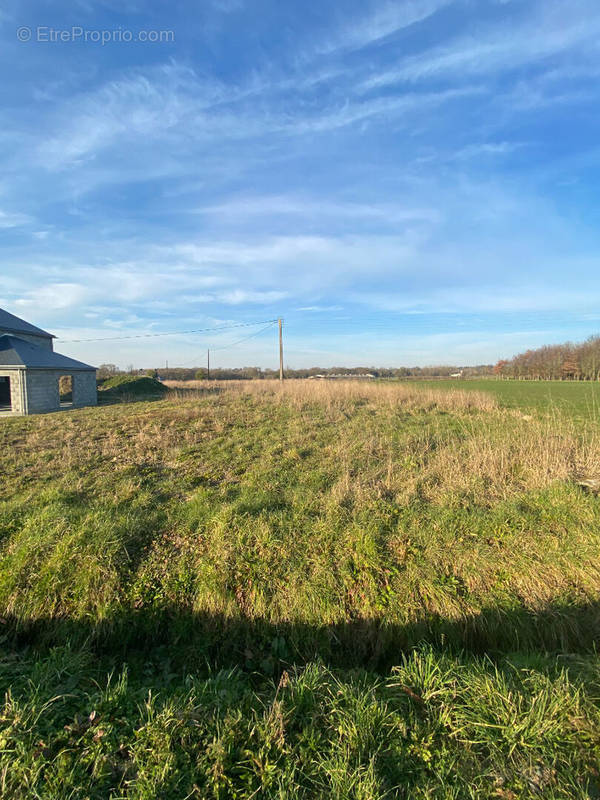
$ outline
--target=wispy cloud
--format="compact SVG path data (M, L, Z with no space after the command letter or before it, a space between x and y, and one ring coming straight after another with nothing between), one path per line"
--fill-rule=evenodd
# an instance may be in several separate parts
M90 93L78 96L66 102L50 119L61 131L39 144L38 161L47 168L54 169L81 161L116 143L123 144L150 136L156 138L176 128L189 113L186 101L187 88L191 81L197 88L195 108L207 107L216 100L214 83L209 90L197 82L192 72L172 65L165 65L147 72L136 72L119 80L111 81Z
M27 214L7 212L0 209L0 229L5 228L3 229L15 228L27 225L33 221L31 217Z
M434 78L448 81L458 76L463 78L513 70L529 65L534 65L548 58L577 49L590 48L597 49L600 21L595 15L586 19L584 12L580 15L565 12L565 7L555 2L543 6L543 10L522 19L516 27L511 19L510 26L500 30L496 27L480 30L469 36L459 38L448 45L434 47L416 55L402 59L398 66L373 75L362 82L361 88L364 92L406 82L415 82ZM584 10L590 9L589 3L576 3Z
M322 313L326 313L339 311L343 310L343 306L333 305L327 306L315 305L297 308L297 311L301 312Z
M370 204L355 202L336 201L321 197L296 196L289 195L252 195L229 198L226 202L189 210L193 213L214 216L221 218L238 220L248 218L264 217L271 218L277 216L307 218L320 218L381 221L391 224L414 221L436 223L440 218L440 211L436 208L419 207L411 208L406 206L390 204Z
M467 161L475 158L505 156L513 153L523 148L528 146L528 143L515 141L502 141L500 142L480 142L470 144L460 149L454 153L453 157L458 160Z
M377 43L386 38L426 20L444 7L449 5L454 0L405 0L401 3L391 2L378 3L367 5L361 16L341 26L339 30L319 47L318 51L325 53L348 50L358 50Z
M423 92L373 98L332 97L326 102L322 100L310 110L301 105L292 108L269 95L266 86L263 106L258 110L254 102L246 103L247 90L243 88L229 93L221 84L199 80L191 71L169 65L144 75L138 72L118 81L112 81L90 94L72 100L49 122L59 130L39 144L37 150L37 163L51 170L80 165L117 146L122 149L137 142L143 153L154 144L167 145L172 152L182 146L184 153L194 152L211 143L222 145L226 141L257 139L270 135L279 135L295 138L312 134L323 134L376 118L395 118L409 125L411 119L430 112L438 106L481 93L481 87L469 86L435 92Z

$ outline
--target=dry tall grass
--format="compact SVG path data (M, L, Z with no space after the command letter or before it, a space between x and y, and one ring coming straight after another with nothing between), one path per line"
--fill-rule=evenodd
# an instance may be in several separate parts
M354 430L349 438L340 432L338 446L342 463L348 462L348 453L360 450L360 463L374 462L374 471L358 473L350 466L346 482L352 483L354 492L359 492L362 484L371 485L377 482L405 497L417 492L435 502L446 503L475 491L480 501L496 502L516 492L543 488L557 481L577 480L585 476L600 475L600 436L595 426L584 427L559 413L531 415L500 408L495 398L483 392L426 389L404 384L388 384L351 381L330 381L294 380L280 385L278 381L168 382L179 402L187 406L195 392L202 398L207 391L230 398L249 396L264 403L289 404L299 411L313 405L348 416L357 405L369 406L375 414L393 412L455 414L455 424L450 428L434 414L425 428L404 442L401 453L391 439L382 435L359 437Z
M245 394L278 402L287 401L298 407L308 403L317 403L322 405L337 406L349 401L365 401L379 406L417 408L428 410L438 407L448 411L461 410L492 410L497 408L497 402L492 396L483 392L445 391L422 389L405 384L388 384L354 380L297 380L280 382L276 380L258 380L254 381L166 381L165 385L174 390L180 398L185 399L193 389L201 394L207 392L226 392L230 394Z
M89 419L93 428L83 437L80 416L50 415L16 423L28 430L25 439L4 429L4 475L21 470L23 454L46 453L56 468L73 469L92 458L121 467L128 464L175 464L180 448L193 446L241 421L252 426L255 414L240 401L246 398L263 407L263 415L269 415L268 407L286 405L303 416L308 429L315 424L312 411L325 412L328 424L339 425L339 435L331 446L338 464L347 466L338 484L350 486L356 499L375 490L391 493L406 502L415 495L437 504L450 504L476 498L478 503L494 503L520 491L542 489L557 481L567 481L600 475L600 440L597 427L580 425L558 414L529 416L499 407L493 396L480 392L424 390L405 384L375 384L352 381L279 381L169 382L172 392L169 399L149 406L129 405L127 413L106 409L103 413L118 417L116 426ZM408 418L423 415L425 424L399 437L407 426ZM363 412L373 415L386 423L370 429Z

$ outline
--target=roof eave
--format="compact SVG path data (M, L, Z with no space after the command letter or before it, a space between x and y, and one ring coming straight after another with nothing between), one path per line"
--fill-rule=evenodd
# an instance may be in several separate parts
M40 329L39 331L33 332L25 331L21 329L12 328L4 326L3 325L2 330L16 335L35 336L40 338L44 338L53 339L57 338L56 336Z
M62 367L58 366L29 366L25 365L20 367L29 371L37 370L42 371L49 371L62 372L67 375L71 372L81 371L90 372L92 371L97 372L98 368L90 365L76 366L66 366ZM2 369L1 365L0 369Z

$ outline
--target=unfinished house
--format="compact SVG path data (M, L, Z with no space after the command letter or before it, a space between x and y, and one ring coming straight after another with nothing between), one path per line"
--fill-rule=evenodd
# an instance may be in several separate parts
M0 413L23 415L55 411L65 408L97 405L96 371L94 367L54 352L52 335L0 308ZM63 391L63 398L61 402L61 387Z

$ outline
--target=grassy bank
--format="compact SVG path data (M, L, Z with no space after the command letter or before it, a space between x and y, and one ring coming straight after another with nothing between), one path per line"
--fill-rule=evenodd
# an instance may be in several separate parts
M600 500L577 486L577 478L600 474L600 450L597 426L573 419L501 408L490 394L408 386L295 382L285 386L261 382L218 385L162 400L5 421L1 424L0 612L7 655L1 663L0 678L7 689L0 777L13 796L66 797L460 797L586 797L596 782L598 734L596 635L598 629Z

